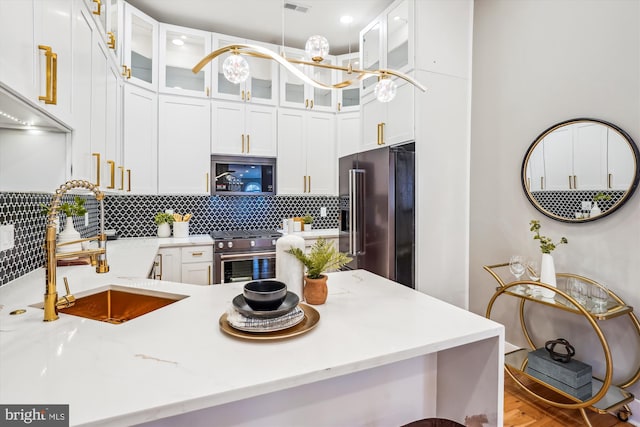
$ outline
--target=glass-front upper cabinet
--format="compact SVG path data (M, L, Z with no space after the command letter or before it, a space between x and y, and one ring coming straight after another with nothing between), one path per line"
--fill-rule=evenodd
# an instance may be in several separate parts
M355 82L351 85L341 90L337 91L337 111L339 112L358 111L360 107L360 85L357 79L357 74L348 74L347 72L340 71L336 72L337 78L337 82L343 82L349 80ZM336 59L337 65L348 69L350 64L352 69L359 69L360 64L359 59L359 53L346 54L337 56Z
M275 61L268 59L242 55L249 67L249 76L245 82L236 84L231 82L225 77L223 69L224 61L233 53L227 52L212 60L212 68L214 72L212 84L213 88L212 97L224 99L270 105L277 105L277 79L278 65ZM277 52L277 46L216 34L213 37L215 50L234 44L245 44L256 45Z
M360 40L360 62L363 70L376 70L381 68L382 42L382 30L383 24L379 19L371 23L361 31ZM369 77L362 80L362 88L364 94L371 91L377 82L376 77Z
M322 111L335 111L335 90L320 88L307 83L282 67L280 73L280 105L286 107ZM323 84L330 85L334 83L334 70L301 64L297 64L293 63L302 73L314 80ZM284 50L286 58L308 62L311 60L306 57L305 50L288 48ZM329 57L324 59L321 63L334 65L334 57Z
M128 82L133 83L146 88L155 90L157 87L157 67L154 61L157 61L158 41L158 23L153 19L129 4L125 2L125 34L122 70L125 78Z
M159 72L160 92L205 97L209 97L211 64L209 63L195 75L191 69L204 57L211 52L211 33L167 24L160 24L159 59L160 68Z
M410 33L413 27L409 25L410 19L413 15L409 13L409 4L406 0L401 2L388 13L386 19L386 41L385 45L386 53L386 64L385 68L405 72L413 68L413 51L412 53L413 43L408 43L414 37Z
M119 63L121 52L121 34L124 0L85 0L85 4L96 22L100 34L116 59L116 63Z

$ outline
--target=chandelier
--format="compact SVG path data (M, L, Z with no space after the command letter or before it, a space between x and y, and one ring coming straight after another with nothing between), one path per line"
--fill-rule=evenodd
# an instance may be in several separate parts
M233 53L223 63L223 72L226 79L230 82L236 84L243 82L250 76L249 64L242 56L250 56L267 59L274 60L292 74L309 85L321 89L343 89L368 78L378 77L378 82L375 88L375 93L378 100L382 102L390 102L395 96L398 85L389 77L394 76L405 80L424 92L426 88L410 77L400 72L388 69L368 70L354 69L350 63L346 67L322 63L323 59L329 52L329 44L326 38L322 36L316 35L308 39L305 46L305 51L309 60L302 60L285 57L284 52L280 55L266 48L250 44L232 44L218 49L210 53L192 68L193 73L197 73L208 63L219 56L227 52ZM314 80L293 64L336 70L345 72L349 75L354 75L354 79L349 79L333 84L327 84Z

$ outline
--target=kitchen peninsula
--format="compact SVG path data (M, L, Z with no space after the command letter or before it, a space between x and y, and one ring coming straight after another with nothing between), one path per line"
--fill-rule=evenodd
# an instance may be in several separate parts
M43 311L30 305L41 302L44 289L44 269L36 270L0 288L0 404L70 404L70 425L120 426L146 423L150 425L283 426L397 426L428 416L447 417L464 423L464 416L486 414L490 425L502 425L502 404L504 331L501 325L362 270L330 273L328 303L314 307L321 315L316 328L302 335L277 341L253 341L232 337L221 331L218 322L242 287L240 283L209 286L190 285L147 279L161 239L121 239L108 244L109 274L96 274L91 266L58 267L59 284L65 275L76 298L91 289L110 284L188 296L179 301L118 326L63 314L57 321L43 323ZM27 309L23 315L9 315L15 309Z

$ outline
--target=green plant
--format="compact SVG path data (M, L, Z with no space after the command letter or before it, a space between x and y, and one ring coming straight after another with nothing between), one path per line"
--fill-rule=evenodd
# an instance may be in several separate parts
M294 255L307 269L307 277L314 279L320 278L324 271L332 269L337 269L345 265L353 259L338 251L332 243L322 238L318 238L312 247L309 254L298 248L292 248L287 252Z
M313 217L307 214L302 219L303 223L306 224L312 224L313 222Z
M531 220L530 222L531 228L529 230L535 233L533 239L540 240L540 248L542 253L549 254L556 248L556 245L563 244L567 244L568 240L563 236L558 243L554 244L551 239L545 236L540 236L540 230L541 226L539 220Z
M598 201L606 201L611 200L611 196L602 192L599 192L593 197L593 201L597 202Z
M155 215L154 220L155 224L159 225L163 223L167 223L171 225L174 221L174 219L173 215L167 213L161 212L159 212Z
M59 210L67 216L84 216L87 212L86 208L84 207L85 201L84 199L76 195L72 203L65 202L60 206ZM43 203L40 204L43 215L49 215L51 208L50 206Z

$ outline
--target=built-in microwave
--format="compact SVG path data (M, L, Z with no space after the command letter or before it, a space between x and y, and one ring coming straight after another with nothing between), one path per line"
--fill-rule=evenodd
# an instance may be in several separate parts
M263 157L233 156L211 155L211 191L212 195L276 195L276 158Z

